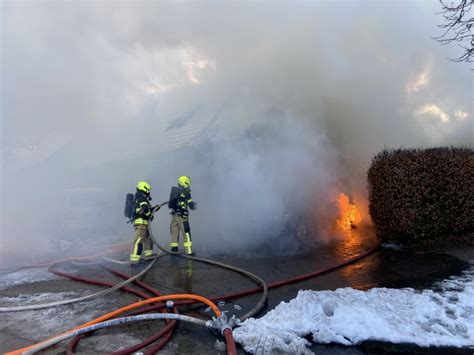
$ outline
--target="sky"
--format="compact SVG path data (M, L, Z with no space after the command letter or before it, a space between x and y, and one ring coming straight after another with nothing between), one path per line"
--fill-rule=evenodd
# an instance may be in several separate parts
M125 193L133 191L138 180L146 179L152 184L154 201L166 201L169 189L181 174L193 177L192 192L199 209L192 214L191 225L195 246L203 252L255 249L284 227L301 218L314 221L315 230L311 238L323 238L334 215L332 205L339 192L345 192L363 208L366 203L366 171L373 156L385 147L429 147L448 145L473 147L472 74L467 65L448 61L459 53L457 45L441 46L431 38L440 34L439 4L435 1L391 2L319 1L294 3L250 2L147 2L83 1L77 2L5 1L1 3L1 54L2 250L10 255L21 255L24 243L34 246L37 254L58 251L60 240L74 236L79 225L88 226L91 239L100 235L109 240L133 238L130 226L124 223L122 212ZM167 245L169 217L164 210L154 221L156 236Z

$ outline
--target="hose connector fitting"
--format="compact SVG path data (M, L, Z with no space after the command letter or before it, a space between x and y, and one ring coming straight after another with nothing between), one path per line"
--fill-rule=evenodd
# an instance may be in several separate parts
M228 319L226 314L224 314L228 311L223 311L221 315L217 318L213 317L212 320L212 328L216 329L220 331L221 335L224 335L224 331L227 329L232 330L237 324L238 319L237 319L234 314L231 318Z

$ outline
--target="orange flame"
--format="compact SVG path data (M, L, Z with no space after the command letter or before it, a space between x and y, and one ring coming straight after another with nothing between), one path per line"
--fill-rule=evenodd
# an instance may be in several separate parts
M360 214L356 206L350 203L349 198L346 194L340 193L338 197L337 201L339 212L339 216L336 222L337 226L340 230L345 231L351 230L356 223L360 222L361 218Z

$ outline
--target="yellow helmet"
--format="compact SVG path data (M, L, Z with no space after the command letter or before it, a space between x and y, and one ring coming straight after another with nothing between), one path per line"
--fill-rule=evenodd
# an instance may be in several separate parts
M189 188L191 183L191 180L189 176L180 176L178 180L178 185L187 188Z
M137 189L146 193L150 193L151 189L151 188L150 184L145 181L139 181L137 185Z

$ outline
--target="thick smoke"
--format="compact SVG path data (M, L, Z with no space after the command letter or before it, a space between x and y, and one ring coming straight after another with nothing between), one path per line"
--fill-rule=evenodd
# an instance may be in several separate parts
M207 3L175 4L148 2L1 2L2 16L2 260L61 252L71 238L83 238L85 245L132 239L132 230L121 217L125 192L133 191L137 180L147 179L153 186L154 201L165 201L179 174L193 177L192 192L199 207L190 220L197 252L252 251L264 253L270 249L293 251L295 247L276 238L284 228L291 228L301 218L317 221L312 238L322 238L333 212L331 207L338 192L346 192L363 205L365 196L365 173L372 156L385 146L425 147L440 145L472 145L471 81L468 67L446 61L453 56L452 47L441 47L429 37L437 34L436 4L424 2L370 2L370 11L358 2L325 2L292 4L250 3ZM154 224L155 235L167 245L169 215L160 210Z

